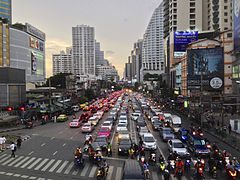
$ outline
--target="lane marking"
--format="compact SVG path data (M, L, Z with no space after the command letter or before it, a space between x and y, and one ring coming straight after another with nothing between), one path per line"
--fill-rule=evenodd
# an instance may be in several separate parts
M76 169L75 167L75 169L72 173L72 175L76 175L75 176L78 174L79 170L79 168Z
M62 146L64 147L66 144L65 142Z
M6 172L4 172L0 171L1 176L2 175L6 174Z
M2 159L1 158L0 163L10 158L11 157L6 157Z
M41 143L41 147L45 146L46 144L47 143L43 143L42 145Z
M89 164L87 164L84 168L80 175L81 176L86 176L87 171L89 167Z
M20 177L25 179L29 177L30 176L24 175L23 175Z
M33 151L28 154L29 156L33 154L35 152Z
M14 174L12 173L8 173L5 175L11 176Z
M4 154L0 156L0 160L1 159L8 154Z
M50 159L45 159L33 170L38 170Z
M94 177L95 173L97 169L97 166L93 166L90 172L89 176L90 178Z
M51 165L55 160L56 159L52 159L52 160L48 162L48 164L40 171L46 171L47 168L51 166Z
M153 171L152 174L152 179L154 180L158 180L158 178L157 173ZM162 176L162 175L161 174L161 176Z
M53 153L53 157L54 156L59 152L57 151Z
M12 166L25 157L23 156L21 156L17 158L9 164L8 165L8 166Z
M37 178L37 177L32 176L30 177L29 178L29 179L33 180Z
M74 165L74 161L73 163L72 161L65 171L64 174L69 174L70 171Z
M116 180L121 180L121 179L122 175L121 177L122 173L122 167L118 167L117 169L116 176Z
M55 139L55 137L52 137L51 140Z
M115 167L111 166L110 165L108 172L107 180L111 180L112 178L113 168Z
M20 167L20 168L24 168L34 160L37 158L35 157L32 158Z
M70 161L64 161L64 162L61 166L57 171L56 173L61 173L62 171L68 163Z
M27 161L30 157L25 157L24 159L17 163L14 167L19 167L23 162Z
M3 163L1 164L4 165L5 165L11 162L12 161L13 161L19 156L15 156L15 158L11 158L10 156L10 159L9 159Z
M62 134L64 132L61 131L57 134Z
M73 135L72 137L69 138L72 139L73 139Z
M37 160L32 163L28 168L27 166L27 169L31 169L38 163L42 160L42 158L38 158Z
M16 177L20 177L22 175L18 174L15 174L12 176Z
M49 171L49 172L53 172L61 162L63 160L58 160L55 164Z

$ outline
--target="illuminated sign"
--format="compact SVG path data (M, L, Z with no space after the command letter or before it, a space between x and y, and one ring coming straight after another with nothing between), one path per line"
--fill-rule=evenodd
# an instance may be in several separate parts
M198 31L178 31L174 32L174 56L177 57L181 57L185 55L186 49L186 45L188 45L190 43L198 40Z
M37 53L39 52L32 51L31 54L31 71L33 75L43 75L44 73L44 55L41 53Z
M44 43L39 40L35 39L32 37L30 37L30 47L31 47L38 50L43 51L44 51Z
M44 33L33 26L27 23L25 24L26 26L26 31L30 34L44 41L45 41L45 33Z

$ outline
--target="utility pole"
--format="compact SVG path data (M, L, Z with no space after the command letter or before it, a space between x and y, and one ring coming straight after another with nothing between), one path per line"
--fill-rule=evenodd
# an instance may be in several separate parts
M51 91L51 78L49 78L49 105L50 119L51 117L51 105L52 107L51 94L52 94Z
M200 60L201 70L201 80L200 84L201 82L200 87L200 105L201 119L201 127L203 124L203 108L202 99L203 85L203 58L202 56Z

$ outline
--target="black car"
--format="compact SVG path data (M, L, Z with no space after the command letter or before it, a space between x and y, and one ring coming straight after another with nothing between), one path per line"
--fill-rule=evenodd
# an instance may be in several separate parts
M106 136L102 135L99 136L98 135L94 141L92 147L93 145L93 149L95 149L99 147L103 150L107 149L106 148L107 143L108 141Z
M144 118L141 116L139 116L137 120L138 121L144 121Z
M121 154L128 155L128 151L130 148L132 144L131 140L129 139L122 139L121 141L120 139L118 150L118 154Z
M155 120L152 124L153 130L159 130L163 125L161 121Z
M149 110L146 115L149 121L151 121L151 120L153 117L154 116L153 113L152 114Z
M140 128L141 127L145 127L146 125L145 121L138 121L137 124L137 132Z

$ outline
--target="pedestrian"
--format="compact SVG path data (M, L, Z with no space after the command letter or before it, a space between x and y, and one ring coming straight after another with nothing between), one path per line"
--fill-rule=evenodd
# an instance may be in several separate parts
M13 141L10 146L12 152L11 157L12 157L16 158L15 157L16 146Z
M0 151L4 150L3 149L3 141L4 141L2 137L0 137Z
M231 132L232 128L230 122L228 127L229 131L229 134L231 134Z
M6 137L4 136L2 136L3 141L2 148L5 149L6 149Z

